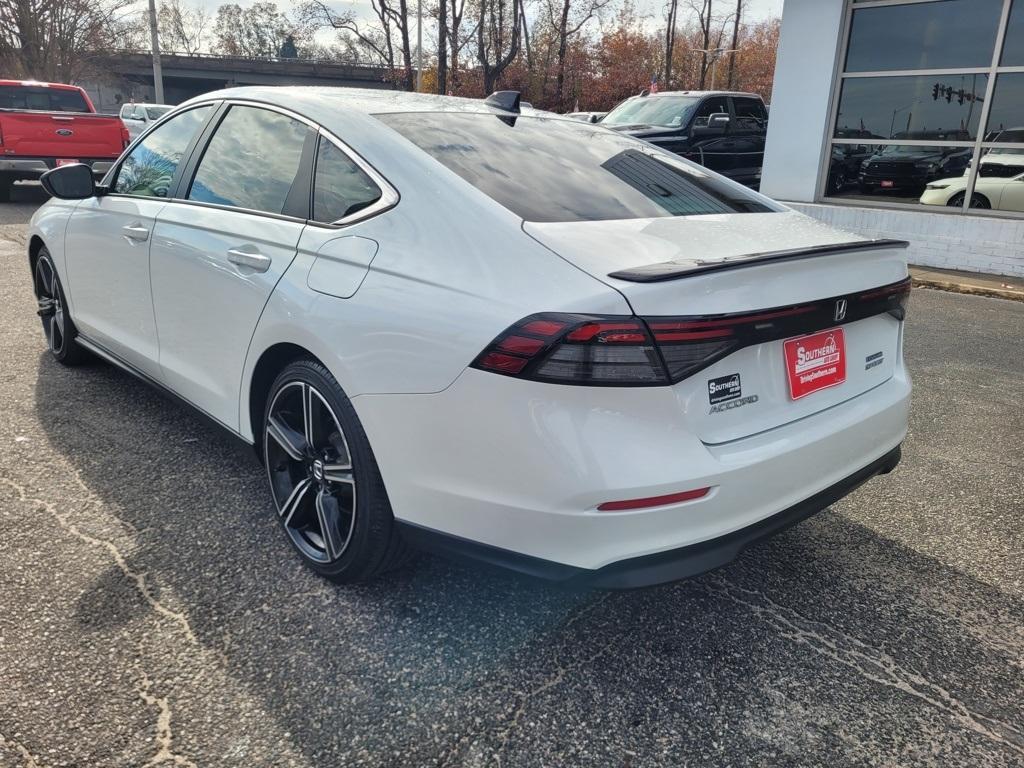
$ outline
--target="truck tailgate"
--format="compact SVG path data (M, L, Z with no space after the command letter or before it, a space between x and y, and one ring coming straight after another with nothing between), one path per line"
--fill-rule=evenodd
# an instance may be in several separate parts
M125 147L122 136L123 125L118 117L85 113L53 113L25 111L0 111L0 134L4 156L11 156L67 159L102 158L117 158Z

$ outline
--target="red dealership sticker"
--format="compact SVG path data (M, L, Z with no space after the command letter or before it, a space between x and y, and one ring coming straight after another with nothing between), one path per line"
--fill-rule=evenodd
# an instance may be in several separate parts
M799 399L819 390L842 384L846 379L845 338L843 328L836 328L813 334L784 341L784 350L790 395L793 400Z

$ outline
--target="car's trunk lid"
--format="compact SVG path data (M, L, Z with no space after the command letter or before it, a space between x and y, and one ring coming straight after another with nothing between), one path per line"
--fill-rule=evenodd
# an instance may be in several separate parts
M755 312L815 303L820 321L823 300L858 302L858 297L879 287L897 283L907 276L903 250L892 242L879 242L830 228L793 211L681 217L607 222L525 223L526 232L584 271L621 291L637 315L646 318L703 318ZM893 375L900 351L900 322L885 312L851 322L826 318L827 325L841 328L846 380L795 399L790 389L783 338L746 345L673 386L679 401L699 437L707 443L721 443L752 435L824 411L887 381ZM820 322L810 330L826 330ZM634 275L624 280L610 275Z

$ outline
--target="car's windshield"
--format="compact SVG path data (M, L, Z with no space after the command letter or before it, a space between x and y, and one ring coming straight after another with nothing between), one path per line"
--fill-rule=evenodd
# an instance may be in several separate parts
M639 140L579 121L538 117L508 117L482 113L409 113L377 115L379 119L492 199L527 221L546 222L586 221L784 210L760 195Z
M155 107L146 107L145 110L149 120L156 120L169 111L172 108L168 106L159 106Z
M609 125L645 125L670 128L683 126L687 124L693 111L701 100L697 97L685 96L648 96L631 98L616 107L603 118L602 123Z

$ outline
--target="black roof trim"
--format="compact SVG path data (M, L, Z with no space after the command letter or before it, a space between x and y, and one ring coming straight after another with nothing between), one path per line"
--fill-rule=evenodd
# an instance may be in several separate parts
M875 239L869 240L758 253L735 256L713 261L699 259L671 261L637 267L610 273L608 277L631 282L646 283L672 280L710 272L721 271L759 265L765 263L804 259L837 254L880 249L908 248L910 242L891 239Z

